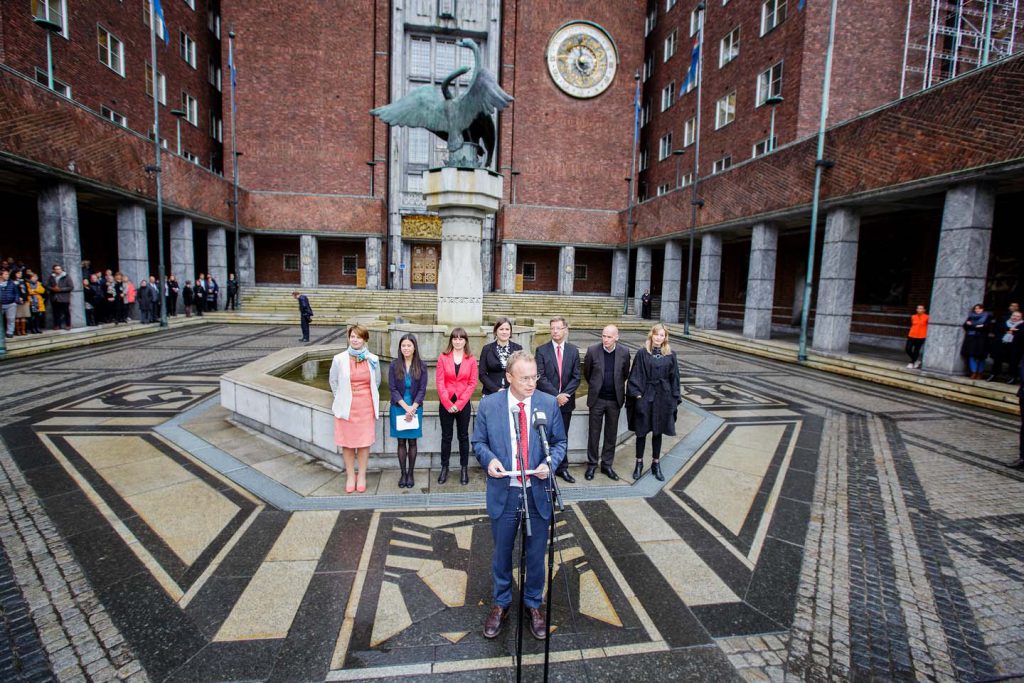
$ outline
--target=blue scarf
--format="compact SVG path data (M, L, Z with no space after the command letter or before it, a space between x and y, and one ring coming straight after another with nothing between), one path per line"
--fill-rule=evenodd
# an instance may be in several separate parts
M372 369L376 371L378 367L378 362L369 353L365 346L358 351L350 347L348 349L348 353L358 361L356 362L368 361Z

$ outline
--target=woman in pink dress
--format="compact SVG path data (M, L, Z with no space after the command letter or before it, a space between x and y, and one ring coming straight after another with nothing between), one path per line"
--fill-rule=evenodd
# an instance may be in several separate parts
M378 389L381 379L379 359L367 349L369 334L368 329L357 323L348 329L349 348L333 358L329 379L334 398L332 408L335 418L335 442L341 448L346 468L346 493L365 491L369 450L375 440L377 420L379 416L379 396ZM359 466L358 480L353 466L357 458Z

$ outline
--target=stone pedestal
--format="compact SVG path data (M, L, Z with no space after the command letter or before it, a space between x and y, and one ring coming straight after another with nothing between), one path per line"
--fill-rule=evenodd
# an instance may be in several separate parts
M315 289L318 285L318 242L316 236L305 234L300 236L300 286L304 289Z
M696 327L702 329L715 330L718 326L721 272L722 248L721 235L717 233L703 233L701 241L701 250L696 303L695 322Z
M517 254L517 244L510 242L503 242L501 247L502 251L501 289L501 293L515 293Z
M77 205L77 194L74 186L68 183L58 183L40 190L37 201L39 228L40 252L39 272L41 281L45 282L55 263L61 265L75 287L70 298L70 314L72 327L84 327L86 322L81 280L81 254Z
M856 272L860 219L858 214L851 209L837 208L828 213L826 223L815 311L813 338L813 349L818 351L843 354L848 352Z
M497 211L502 194L502 176L484 169L464 169L448 167L424 172L424 197L428 211L437 211L442 218L442 244L437 287L437 322L442 325L479 326L482 322L483 286L480 256L482 223L485 217Z
M212 276L221 290L219 294L218 305L222 307L226 304L228 275L227 262L227 244L225 227L212 226L207 229L207 274Z
M240 287L251 287L255 285L254 252L254 244L253 235L244 233L239 235L238 252L238 260L236 276L238 280Z
M145 208L137 203L118 206L117 217L118 268L137 287L141 279L149 277L152 273L150 268Z
M575 248L572 246L561 246L559 253L558 293L562 295L572 295L574 290L575 268Z
M971 184L951 188L946 193L929 314L928 334L922 364L925 369L952 374L962 372L965 364L959 353L964 333L961 326L973 305L984 301L995 200L995 194L990 186ZM909 302L911 306L920 302Z
M680 242L676 240L669 240L665 245L663 272L662 294L660 319L667 323L678 323L680 307L680 286L682 271L682 248Z
M622 297L626 294L628 283L628 258L625 250L621 249L616 249L613 254L612 265L610 295L614 297Z
M365 240L365 260L367 273L366 276L366 289L373 290L381 289L381 238L377 237L367 237Z
M495 279L494 272L494 247L495 221L493 216L489 216L484 219L482 226L481 255L481 267L483 287L483 293L493 292Z
M753 228L747 284L743 331L744 336L754 339L770 339L771 332L777 252L778 228L772 223L758 223Z
M649 290L651 286L651 270L652 254L650 246L637 246L635 285L634 288L634 313L639 316L641 313L641 298L645 290Z

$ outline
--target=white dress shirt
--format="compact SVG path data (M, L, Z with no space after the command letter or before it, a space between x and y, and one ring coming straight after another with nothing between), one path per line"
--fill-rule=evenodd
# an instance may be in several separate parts
M519 464L518 453L519 445L516 436L516 422L517 418L512 408L517 408L521 401L524 405L523 411L526 415L527 430L530 429L532 412L531 414L532 397L526 397L522 400L515 398L511 390L506 390L511 440L511 452L513 455L511 470L519 469ZM510 486L517 487L523 486L517 477L511 475L510 480ZM528 470L529 467L529 452L523 455ZM530 487L530 477L523 477L527 487Z

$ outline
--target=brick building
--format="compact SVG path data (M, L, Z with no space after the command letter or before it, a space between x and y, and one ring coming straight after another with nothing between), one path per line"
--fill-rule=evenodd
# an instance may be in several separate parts
M232 0L164 0L169 43L158 42L161 136L166 145L162 172L167 268L179 274L237 271L243 283L355 287L362 273L368 288L432 288L440 257L439 223L423 209L419 173L444 161L444 146L426 131L390 130L367 112L425 84L436 84L471 55L455 41L470 36L515 102L497 118L498 142L493 167L505 176L505 201L481 234L486 289L624 295L652 288L667 321L683 318L689 235L696 234L692 279L698 326L742 325L752 337L786 332L799 312L829 11L825 0L677 0L582 3L566 0L354 0L329 18L315 2L249 4ZM1000 308L1019 293L1019 239L1008 225L1021 202L1016 170L1021 132L1020 61L1012 57L1024 40L999 0L989 41L962 30L978 13L981 0L944 0L929 14L906 0L839 3L826 154L836 165L825 173L821 202L833 230L825 229L821 286L830 301L813 309L837 334L820 333L820 349L842 350L852 334L879 339L902 337L907 306L935 300L951 196L975 198L990 247L968 270L988 283L970 294ZM0 253L18 255L30 263L84 258L137 274L156 269L157 245L153 159L148 0L3 0L0 18L0 195L10 229L0 231ZM616 67L614 77L586 92L576 92L549 69L564 31L593 38ZM637 175L632 169L634 72L641 77L643 111ZM239 240L233 239L231 133L238 134ZM703 35L700 86L680 95L694 42ZM237 67L237 131L231 131L228 30ZM47 88L46 28L33 17L50 20L55 94ZM698 136L697 190L703 206L691 222L691 195ZM629 178L634 175L637 204L630 212ZM855 248L855 258L836 258L832 252Z

